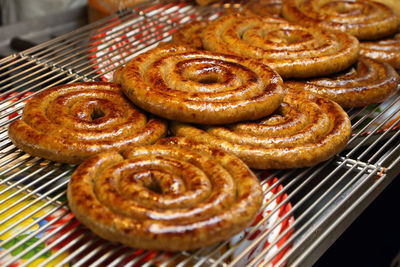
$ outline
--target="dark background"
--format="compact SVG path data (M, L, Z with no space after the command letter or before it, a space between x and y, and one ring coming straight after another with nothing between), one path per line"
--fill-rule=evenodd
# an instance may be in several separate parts
M351 225L314 265L315 267L336 266L383 266L400 267L400 176L398 176Z

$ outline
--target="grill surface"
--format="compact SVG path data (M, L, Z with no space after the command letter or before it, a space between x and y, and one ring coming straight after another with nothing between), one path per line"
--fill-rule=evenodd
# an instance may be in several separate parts
M25 102L33 95L47 88L62 84L79 81L106 80L110 78L114 69L136 55L156 45L161 41L167 41L178 25L194 20L213 19L219 16L224 9L240 2L225 5L217 4L207 8L198 7L191 2L180 0L167 3L162 1L143 4L132 10L125 10L114 16L89 25L17 54L12 55L0 61L0 245L0 265L7 266L18 263L23 266L34 265L93 265L115 266L119 265L170 266L207 266L242 265L249 261L249 253L257 248L257 253L251 254L252 262L263 266L288 264L293 265L311 265L388 184L400 173L400 132L397 125L400 121L400 94L396 95L382 104L361 109L348 110L353 126L353 135L346 150L328 161L311 168L272 172L262 174L265 195L269 198L263 208L268 211L266 216L250 229L249 233L235 244L226 242L201 250L171 254L162 252L135 250L101 240L76 221L68 210L65 192L69 178L75 167L32 157L15 148L7 136L7 127L10 122L18 118Z

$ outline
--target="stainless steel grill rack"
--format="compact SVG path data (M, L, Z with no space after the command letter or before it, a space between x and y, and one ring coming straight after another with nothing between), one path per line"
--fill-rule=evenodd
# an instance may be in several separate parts
M156 45L161 41L167 41L179 25L194 20L215 18L232 5L240 5L240 1L224 4L216 4L207 8L200 7L189 1L178 0L166 2L160 1L147 2L132 9L123 11L112 17L96 22L32 48L0 60L0 261L0 265L7 266L17 263L22 266L35 265L64 265L139 266L193 266L240 266L248 262L249 255L256 249L256 253L251 254L252 262L261 266L280 265L311 265L370 203L399 174L400 134L399 128L400 94L396 95L382 104L361 109L348 110L353 126L353 135L346 150L328 161L311 168L272 172L261 175L268 202L263 207L269 213L236 242L224 242L209 248L172 254L163 252L135 250L101 240L76 221L66 205L66 187L74 166L60 164L29 156L14 147L7 135L7 124L18 118L25 102L38 92L57 85L79 81L106 80L110 78L114 69L136 55Z

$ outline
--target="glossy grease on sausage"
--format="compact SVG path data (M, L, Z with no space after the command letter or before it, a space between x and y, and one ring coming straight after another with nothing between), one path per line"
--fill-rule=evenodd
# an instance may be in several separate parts
M88 82L86 83L75 83L54 87L41 92L30 99L23 111L22 119L11 123L8 130L9 137L16 146L31 155L45 158L54 161L77 164L91 156L100 152L113 150L122 151L133 145L154 143L166 134L167 126L165 122L159 119L149 117L133 105L122 93L120 86L111 83L99 82Z
M284 78L300 78L313 77L330 74L341 71L349 67L357 60L359 53L359 42L355 37L343 32L326 30L318 27L306 27L291 23L285 20L271 17L245 16L238 14L234 14L221 17L209 24L203 32L202 38L204 47L206 50L228 54L232 54L257 60L277 71Z
M173 251L190 250L210 245L229 238L251 224L260 208L262 200L262 191L258 179L246 165L239 159L222 151L201 144L193 145L180 144L182 138L169 138L151 146L138 146L125 152L123 156L116 152L102 153L90 158L79 166L72 176L67 190L69 206L77 218L90 229L103 238L137 248Z
M205 143L233 154L239 157L250 167L256 169L282 169L308 167L329 159L345 147L350 137L351 131L350 119L344 110L336 103L328 99L314 95L305 91L288 90L281 107L275 113L257 121L251 121L223 126L197 126L179 123L172 123L172 132L178 136L183 136L196 141Z
M137 105L149 112L168 119L194 123L211 124L231 123L243 120L260 118L273 112L279 105L283 98L282 79L274 70L257 61L228 55L197 50L182 46L166 45L148 51L131 60L122 70L117 80L121 82L122 88L127 97Z

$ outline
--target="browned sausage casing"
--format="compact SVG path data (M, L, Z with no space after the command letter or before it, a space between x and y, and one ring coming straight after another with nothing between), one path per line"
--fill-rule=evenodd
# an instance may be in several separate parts
M213 124L230 123L244 120L260 118L273 112L280 104L283 98L282 79L277 73L267 66L255 60L198 50L181 46L171 45L166 45L148 51L131 60L120 72L116 80L121 82L124 93L137 105L149 112L168 119L203 124Z
M72 176L68 188L68 200L70 208L78 219L99 236L108 240L122 243L135 248L165 250L171 251L190 250L210 245L228 238L244 229L252 223L262 203L262 191L258 179L244 163L236 157L222 151L203 145L194 145L190 147L180 144L179 138L171 138L151 146L138 146L125 152L123 156L116 152L102 153L90 158L79 166Z
M366 0L354 0L350 1L338 0L284 0L282 8L282 15L290 21L309 26L318 26L330 29L343 31L351 34L362 40L380 39L394 34L397 30L399 23L397 16L388 6L377 2Z
M196 21L189 23L185 24L178 29L173 35L172 37L172 41L174 44L186 46L195 48L196 49L203 49L203 44L201 38L202 31L203 31L208 24L208 21Z
M252 168L259 169L281 169L307 167L328 159L343 149L349 140L351 132L351 125L348 115L338 104L328 99L314 95L305 91L290 90L286 95L280 108L277 112L258 121L241 123L217 127L198 127L191 125L176 123L172 124L172 132L178 136L184 136L199 142L205 142L211 145L236 155Z
M359 52L359 41L353 36L344 32L327 30L317 27L306 27L290 23L285 20L271 17L247 16L236 14L221 17L209 24L203 32L202 38L204 49L211 51L242 56L255 59L269 66L275 70L284 78L300 78L313 77L330 74L341 71L352 65L357 60Z
M360 43L360 54L369 57L385 62L389 64L395 68L395 69L400 70L400 32L393 37L375 41L366 41Z
M366 57L360 57L357 64L352 68L345 72L331 77L314 79L305 81L288 81L284 83L286 87L294 88L311 92L328 98L346 108L368 106L368 105L382 102L394 94L397 90L399 82L399 76L393 67L386 63Z
M282 5L282 0L251 0L246 3L243 7L242 13L246 15L252 16L256 15L266 17L272 16L275 17L280 17L281 13Z
M11 123L8 130L9 137L16 146L31 155L45 158L54 161L77 164L91 156L100 152L113 150L122 151L133 145L154 143L166 134L167 126L165 121L149 117L135 107L123 95L120 86L114 84L101 82L89 82L63 85L46 90L34 96L26 105L23 111L22 119Z

